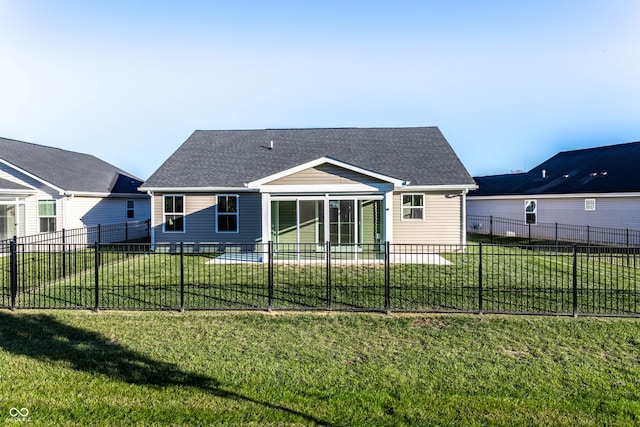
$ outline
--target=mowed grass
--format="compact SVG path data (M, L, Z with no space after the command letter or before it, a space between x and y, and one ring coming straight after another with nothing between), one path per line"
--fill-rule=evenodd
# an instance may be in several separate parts
M13 420L11 408L27 408L29 425L324 425L347 426L462 425L544 426L632 426L640 424L640 323L638 319L455 315L393 315L362 313L164 312L0 311L0 419Z

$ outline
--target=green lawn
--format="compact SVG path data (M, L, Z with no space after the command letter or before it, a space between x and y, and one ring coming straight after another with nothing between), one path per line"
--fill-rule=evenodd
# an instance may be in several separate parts
M366 426L441 425L564 426L632 426L640 424L640 319L454 315L404 315L325 313L300 314L252 312L149 312L25 311L0 311L0 420L13 421L11 408L27 408L29 425L305 425Z

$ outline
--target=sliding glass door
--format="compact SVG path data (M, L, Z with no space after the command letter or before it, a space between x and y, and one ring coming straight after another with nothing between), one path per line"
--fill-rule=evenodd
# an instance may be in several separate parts
M382 198L365 197L361 196L343 197L338 198L329 196L321 197L301 196L299 197L273 197L271 203L271 234L273 243L295 243L308 244L315 243L320 247L328 240L336 250L353 250L357 245L368 244L380 244L383 240L382 231L383 227Z
M25 205L23 201L16 202L14 198L11 202L0 200L0 240L10 239L16 236L20 237L25 235Z

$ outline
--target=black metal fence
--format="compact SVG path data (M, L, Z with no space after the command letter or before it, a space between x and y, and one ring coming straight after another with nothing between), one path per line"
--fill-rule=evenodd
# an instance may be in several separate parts
M467 233L470 238L476 238L480 236L486 237L489 243L512 243L517 240L529 245L538 244L548 244L557 245L576 244L588 246L603 246L636 247L640 246L640 230L574 225L555 223L543 223L529 224L524 221L490 216L468 215L467 220Z
M0 241L0 253L6 253L11 241L14 240L17 244L26 246L33 245L36 247L43 245L57 245L50 248L61 248L61 245L88 246L92 245L96 242L101 243L113 243L122 242L126 243L135 242L148 242L150 237L150 220L141 220L139 221L129 221L122 223L103 224L75 229L63 229L59 231L47 233L43 233L6 240Z
M399 244L336 246L328 244L257 244L187 243L167 245L127 244L66 245L64 251L52 250L50 244L30 244L11 242L6 256L0 258L0 308L48 308L166 310L250 309L506 313L578 315L640 316L640 250L631 247L605 248L582 246L516 246L481 244L461 245L403 245Z

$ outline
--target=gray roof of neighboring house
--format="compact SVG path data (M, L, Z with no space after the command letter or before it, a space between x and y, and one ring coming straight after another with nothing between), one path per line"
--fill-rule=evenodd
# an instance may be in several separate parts
M370 171L405 181L410 181L410 185L475 185L474 181L437 127L418 127L414 128L348 128L302 129L234 130L196 130L152 175L142 187L152 188L207 187L241 187L248 183L323 157L328 157ZM269 149L272 140L274 149Z
M138 192L137 188L142 184L142 180L110 164L91 155L85 154L4 138L0 138L0 158L14 166L27 172L65 191L99 193L134 193Z
M474 177L480 188L469 193L470 196L525 195L592 193L635 192L640 191L640 175L637 171L637 166L640 161L640 142L628 143L585 149L561 152L526 173Z

